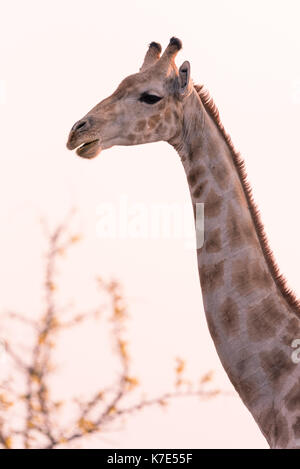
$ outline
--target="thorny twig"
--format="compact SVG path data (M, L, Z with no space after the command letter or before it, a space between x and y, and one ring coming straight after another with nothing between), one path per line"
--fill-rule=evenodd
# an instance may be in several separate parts
M138 387L138 380L131 374L128 344L124 339L125 325L128 314L119 282L114 280L107 282L99 278L97 279L99 291L107 295L110 301L112 332L114 351L118 358L120 366L120 372L116 383L108 388L98 389L89 400L82 401L76 400L78 405L77 414L66 430L63 423L53 419L57 414L57 410L63 403L52 400L49 378L52 372L52 355L58 333L71 328L91 318L97 319L102 308L86 312L74 314L71 319L63 321L60 316L61 309L57 304L55 295L56 289L56 264L60 255L81 238L77 235L69 235L70 216L52 232L47 231L48 247L46 257L44 287L45 307L39 319L28 319L25 315L10 311L2 315L2 321L16 320L31 328L34 334L34 342L31 346L29 357L20 357L16 351L16 347L9 343L5 344L7 356L11 358L13 374L17 369L25 393L16 392L20 387L20 381L14 387L6 382L1 383L0 406L0 448L8 449L17 447L22 448L54 448L60 445L67 446L71 442L98 432L105 433L109 426L122 418L151 406L164 406L173 399L182 397L197 396L203 399L212 397L220 392L216 390L208 390L204 385L212 379L210 373L202 377L197 387L188 385L183 376L185 365L183 360L178 357L175 370L175 386L173 390L151 399L139 398L131 405L126 404L126 397ZM18 418L12 416L12 411L15 407Z

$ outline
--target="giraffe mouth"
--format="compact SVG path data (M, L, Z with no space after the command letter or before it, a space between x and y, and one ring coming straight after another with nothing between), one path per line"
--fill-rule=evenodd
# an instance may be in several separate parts
M81 157L91 159L97 156L101 151L101 146L100 141L101 140L98 139L91 141L83 144L77 148L76 153Z

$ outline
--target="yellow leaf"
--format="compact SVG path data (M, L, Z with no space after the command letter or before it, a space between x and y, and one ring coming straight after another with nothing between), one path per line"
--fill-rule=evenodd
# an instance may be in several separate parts
M5 438L4 442L4 446L8 449L11 449L12 447L12 441L11 437L6 437L8 438Z
M181 374L183 371L185 367L185 362L181 358L177 358L176 361L177 361L177 365L175 369L177 374Z
M44 343L47 336L47 333L44 332L40 334L38 340L39 345L42 345Z
M57 318L54 316L51 321L50 326L52 329L58 327L59 327L60 324Z
M87 420L83 418L82 418L78 421L78 425L81 430L85 433L86 433L90 432L96 428L95 424L91 421Z
M125 380L128 384L129 390L133 389L134 387L138 386L139 382L137 378L133 377L126 377Z
M41 406L38 404L32 404L31 407L34 411L39 412L41 411Z
M40 384L41 380L40 382L40 378L36 373L32 373L31 376L32 381L38 383L36 384Z
M124 359L128 358L127 349L127 343L125 341L121 340L119 340L119 344L120 352Z
M126 311L124 307L121 307L116 305L114 308L114 314L116 319L123 319L125 316L125 311Z
M70 243L75 243L80 241L82 238L82 236L78 234L79 235L73 235L70 240L72 242Z
M201 384L203 384L211 381L213 377L213 371L210 371L204 375L203 376L200 381Z
M113 406L111 406L108 411L107 414L110 415L116 412L116 408Z
M13 406L13 402L8 400L4 394L1 394L0 397L0 405L1 405L6 409L12 406Z
M181 386L183 384L183 380L179 378L180 379L177 379L175 384L177 388L178 387Z
M161 399L158 401L159 405L161 405L163 407L167 406L167 402L165 400Z

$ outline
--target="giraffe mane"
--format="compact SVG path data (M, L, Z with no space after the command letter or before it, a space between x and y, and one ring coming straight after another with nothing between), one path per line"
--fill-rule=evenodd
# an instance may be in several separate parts
M205 109L213 120L227 144L231 152L233 160L247 200L250 212L258 237L263 254L270 272L279 290L284 298L299 317L300 315L300 301L296 296L292 289L288 287L285 277L281 274L273 253L270 247L261 218L259 210L254 200L251 187L247 177L244 161L241 156L236 150L229 135L226 131L221 121L219 111L215 103L208 90L202 85L193 85L198 94Z

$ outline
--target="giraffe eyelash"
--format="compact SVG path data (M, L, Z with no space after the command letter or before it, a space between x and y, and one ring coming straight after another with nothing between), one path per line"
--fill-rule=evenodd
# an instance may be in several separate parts
M148 104L154 104L161 100L163 98L153 94L150 94L145 92L140 96L139 100L140 102L144 102Z

